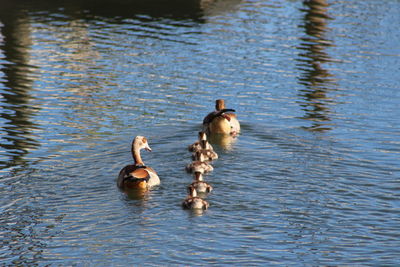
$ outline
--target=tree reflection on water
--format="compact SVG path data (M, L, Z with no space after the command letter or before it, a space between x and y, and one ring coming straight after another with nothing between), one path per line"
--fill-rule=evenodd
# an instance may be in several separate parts
M306 8L303 9L304 15L304 24L300 26L305 30L306 36L301 39L301 43L299 47L303 52L299 54L298 67L303 73L299 79L300 84L306 87L300 91L299 96L303 99L300 103L301 107L305 111L305 115L301 118L312 122L312 125L304 128L313 131L323 131L331 129L331 119L328 115L332 112L329 107L334 101L328 97L329 91L333 90L335 80L329 72L323 66L322 64L333 61L325 50L328 47L333 46L333 43L325 37L328 28L327 25L331 18L327 15L329 6L326 0L308 0L303 3Z

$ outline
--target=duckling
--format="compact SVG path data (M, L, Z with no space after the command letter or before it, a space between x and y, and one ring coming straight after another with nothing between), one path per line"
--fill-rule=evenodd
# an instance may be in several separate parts
M216 133L219 134L229 134L235 136L240 133L240 124L235 114L230 112L235 112L235 109L225 109L225 103L223 99L218 99L215 106L216 110L208 114L203 120L203 130L210 134Z
M148 143L147 138L140 136L136 136L132 142L131 151L134 160L134 164L128 165L123 168L120 172L117 180L117 184L120 189L146 189L156 185L160 185L160 180L156 172L150 167L146 166L142 160L140 153L140 149L144 149L148 151L152 151Z
M195 188L198 193L210 193L213 189L213 187L208 183L203 180L203 176L202 172L195 172L195 181L192 182L188 187L188 192L192 192L190 190L193 188Z
M199 152L204 155L205 160L207 161L211 161L217 159L218 159L218 154L214 151L210 149L207 149L207 140L201 140L200 143L201 149L197 151L198 152L192 154L192 160L199 160L198 156Z
M190 191L189 195L186 198L182 203L182 207L185 209L199 210L204 210L208 209L209 205L209 203L205 200L197 196L197 192L195 188L191 188Z
M190 163L186 166L186 171L190 173L198 171L205 173L208 172L213 171L213 166L207 162L206 161L204 154L203 154L199 151L197 152L196 153L196 158L197 160Z
M205 132L204 131L200 131L199 133L198 131L198 141L188 146L188 150L191 152L196 152L201 149L202 149L200 142L203 140L207 141L206 146L206 149L214 150L213 149L212 145L208 142L207 140L207 136Z

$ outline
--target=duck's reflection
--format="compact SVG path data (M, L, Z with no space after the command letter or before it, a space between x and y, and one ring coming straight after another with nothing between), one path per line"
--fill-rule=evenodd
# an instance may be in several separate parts
M203 216L206 211L207 213L207 211L200 209L193 209L195 210L190 210L186 211L190 214L191 217L196 217Z
M145 201L149 199L150 191L151 190L145 189L125 189L120 191L127 195L125 196L129 199L134 200L141 200Z
M330 110L329 105L334 102L326 95L333 88L335 80L329 72L323 68L323 64L332 60L325 51L326 48L333 45L331 41L326 38L327 24L331 18L327 15L329 5L326 0L308 0L303 2L306 8L302 9L305 14L303 27L305 31L306 35L302 40L299 49L305 51L300 54L297 66L303 73L299 78L300 83L306 87L298 94L302 97L301 106L306 114L301 118L312 122L311 126L303 127L309 130L316 131L323 131L331 129L330 116L329 118Z
M230 151L233 149L233 145L234 145L237 139L237 136L235 136L224 134L210 134L208 138L211 144L216 144L221 147L225 150Z

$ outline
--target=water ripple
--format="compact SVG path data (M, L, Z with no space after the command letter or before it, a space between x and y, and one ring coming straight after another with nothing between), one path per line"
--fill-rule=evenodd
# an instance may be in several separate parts
M287 1L168 1L168 6L159 0L131 4L102 0L94 6L80 1L29 3L11 3L0 10L1 25L0 52L0 169L0 206L1 264L8 265L157 265L264 265L270 263L278 265L393 265L397 263L399 230L398 135L399 115L397 105L399 79L389 73L396 73L399 59L396 49L400 37L393 23L397 17L396 4L363 2ZM235 108L242 123L242 134L236 139L213 144L221 158L213 163L215 170L204 178L215 186L207 199L212 206L202 214L189 213L180 206L192 177L183 170L191 158L185 147L195 141L203 117L213 109L215 98L224 98L229 108ZM153 153L143 152L143 160L158 171L162 184L140 199L133 199L116 188L116 177L122 167L132 162L130 147L132 138L139 134L148 137Z

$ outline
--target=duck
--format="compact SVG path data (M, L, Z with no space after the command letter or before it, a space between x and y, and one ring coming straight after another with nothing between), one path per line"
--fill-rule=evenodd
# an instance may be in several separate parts
M136 136L132 142L131 151L134 163L126 166L122 168L118 176L117 184L120 189L148 189L152 187L160 184L160 179L156 172L152 167L146 166L142 160L140 152L141 149L144 149L148 151L152 151L149 145L146 137L142 136Z
M206 132L202 131L199 131L198 134L198 141L197 141L192 144L188 146L188 151L191 152L196 152L202 149L200 141L204 140L206 141L206 149L214 150L212 146L207 140L207 136Z
M204 154L203 154L199 151L197 152L196 153L196 160L190 163L186 166L186 171L190 173L198 172L202 172L204 173L213 171L213 169L214 169L212 165L206 161Z
M236 114L234 114L235 110L233 109L227 109L225 106L225 101L222 99L217 99L215 106L215 111L209 113L203 120L203 130L208 134L228 134L234 136L238 135L240 132L240 124L237 118Z
M193 188L199 193L210 193L213 189L213 187L208 183L203 180L203 173L201 172L195 172L194 177L195 175L195 179L188 187L188 192L191 192L192 187Z
M209 203L205 200L197 196L197 192L195 188L191 188L190 191L189 195L186 197L182 203L182 207L185 209L198 210L207 210L209 206Z
M208 149L207 148L207 140L202 140L201 139L200 144L201 149L196 151L198 152L192 154L192 160L199 160L199 156L200 154L204 155L205 162L206 161L211 161L217 159L218 159L218 155L214 150Z

